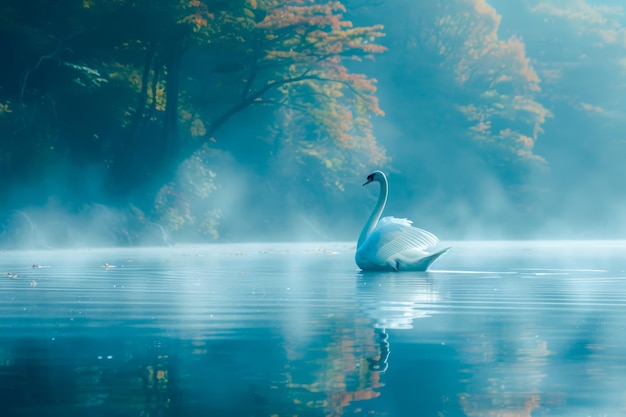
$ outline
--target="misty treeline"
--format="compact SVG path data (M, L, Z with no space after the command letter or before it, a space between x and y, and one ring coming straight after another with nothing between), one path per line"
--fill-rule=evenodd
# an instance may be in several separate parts
M371 117L382 114L375 96L375 80L348 67L348 62L366 60L386 49L378 44L382 26L355 26L343 16L347 9L339 2L289 2L272 0L212 1L145 0L141 1L87 1L79 2L4 2L1 19L4 64L0 70L2 149L1 169L3 194L10 196L8 206L54 205L80 212L94 203L128 211L135 223L149 223L161 233L217 238L220 219L233 212L226 221L250 225L288 217L290 212L315 203L319 207L330 194L344 189L343 177L386 162L386 154L373 138ZM125 227L122 240L135 241L127 232L139 230L137 225Z
M442 1L426 5L411 1L219 0L89 0L65 2L6 0L0 7L0 170L3 214L2 239L4 247L91 244L166 244L183 241L350 238L365 218L373 197L359 186L370 170L380 168L399 174L392 188L396 201L413 205L398 215L433 219L442 214L441 227L456 227L457 213L438 209L435 202L450 201L449 194L464 201L463 211L471 211L486 191L475 192L481 172L494 172L507 179L513 194L519 191L528 164L536 163L528 150L470 137L466 129L480 117L459 111L455 101L479 92L475 79L451 89L447 81L459 76L454 51L463 45L463 30L473 35L476 29L462 28L462 14L447 26L441 24ZM454 31L454 43L440 35ZM385 112L396 115L386 123Z

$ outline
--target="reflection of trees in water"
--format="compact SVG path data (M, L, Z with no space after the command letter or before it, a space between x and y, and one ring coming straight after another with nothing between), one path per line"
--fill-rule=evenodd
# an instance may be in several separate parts
M82 366L74 366L73 371L78 386L76 404L93 412L104 410L110 410L123 415L147 417L176 415L176 401L177 373L168 351L171 347L167 348L158 340L134 345L127 343L118 343L125 350L117 350L117 354L96 356L97 362L90 358L85 361L92 363Z
M381 370L372 364L386 362L387 352L383 351L380 333L375 330L366 318L358 318L354 321L340 316L334 316L324 325L329 329L327 334L323 334L320 341L311 346L304 357L299 357L301 353L287 349L288 362L285 372L287 383L294 405L294 414L300 409L303 413L307 409L323 409L326 416L342 416L351 405L359 410L355 402L376 398L381 394L376 390L384 385L380 382Z
M602 324L608 322L604 314L560 307L553 310L539 307L531 309L493 311L492 316L481 317L479 323L472 323L470 318L466 319L465 326L476 330L469 332L461 332L458 336L459 346L465 365L465 388L458 396L459 402L467 416L526 417L551 413L556 409L563 409L563 415L572 414L576 408L588 409L579 415L592 415L591 410L601 413L609 404L619 410L623 410L623 391L609 380L617 375L618 387L623 381L623 353L613 357L606 356L609 343L601 338L605 335Z
M92 374L91 385L87 384L83 386L83 404L95 406L93 402L94 394L100 391L106 391L106 396L101 400L98 409L111 409L123 414L143 417L168 416L175 416L179 405L176 401L176 394L178 382L176 364L171 360L175 349L159 340L155 339L134 345L128 343L124 344L124 351L120 351L120 358L101 357L98 365L74 371L80 376L84 377Z
M503 324L495 322L481 333L469 334L463 338L469 342L462 345L461 349L467 366L464 371L468 377L465 381L466 391L459 394L460 405L468 417L480 416L513 417L530 417L533 410L540 408L543 398L539 395L545 390L542 386L549 364L549 355L553 354L548 349L548 343L530 329L502 328Z
M461 394L460 399L461 406L468 417L480 416L501 417L531 417L533 410L540 408L539 395L535 394L529 394L525 395L521 398L516 395L505 394L498 398L491 396L474 396L469 400L469 395Z
M0 385L3 389L2 415L38 416L47 415L53 410L70 415L79 415L106 412L127 416L159 416L174 415L176 375L168 356L157 341L152 347L130 345L119 341L63 338L52 339L32 338L7 340L2 355L5 359L0 368Z
M28 337L19 340L13 344L14 349L7 349L5 364L0 373L0 387L2 387L2 415L10 415L20 408L35 413L40 410L57 405L74 401L74 392L78 388L77 381L72 378L71 371L59 365L54 366L54 354L49 348L49 344L36 339ZM2 344L6 344L3 339Z
M428 334L438 326L453 326L453 342L446 344L460 353L463 364L460 370L462 376L459 382L466 388L456 391L458 403L468 417L481 416L520 417L527 416L540 406L540 395L550 353L545 340L537 336L537 332L527 328L527 323L500 316L488 317L472 315L464 316L462 322L453 324L444 320L435 322L438 313L446 311L445 301L442 306L439 301L457 297L446 293L446 285L438 285L436 279L429 275L362 275L358 287L358 299L361 309L373 322L375 327L390 330L407 330L419 327ZM433 385L436 379L433 375Z
M160 416L165 415L165 411L170 409L171 406L176 406L175 399L176 399L174 390L177 380L176 376L177 374L170 360L170 354L161 348L161 342L154 342L151 350L151 354L145 358L143 363L138 368L138 375L141 379L142 390L145 396L143 409L140 415L143 417Z
M362 310L373 322L375 327L390 330L421 328L428 335L440 326L452 326L454 341L446 344L461 354L460 372L459 389L449 393L457 396L458 405L468 417L483 416L517 417L530 416L532 411L540 407L540 396L550 353L547 347L547 341L537 336L537 332L527 328L527 323L498 315L491 317L472 315L463 316L461 322L451 323L445 320L446 315L437 317L437 313L446 311L445 300L455 299L456 295L446 294L446 285L438 285L436 279L429 275L362 275L358 287L358 300ZM435 361L425 353L424 361ZM433 376L430 383L435 384L437 377Z

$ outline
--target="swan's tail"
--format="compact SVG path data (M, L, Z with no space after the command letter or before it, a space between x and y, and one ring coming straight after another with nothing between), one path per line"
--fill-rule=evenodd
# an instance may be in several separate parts
M430 266L433 263L442 255L447 252L450 248L451 247L446 247L436 252L421 259L420 262L421 267L423 267L422 271L426 271Z

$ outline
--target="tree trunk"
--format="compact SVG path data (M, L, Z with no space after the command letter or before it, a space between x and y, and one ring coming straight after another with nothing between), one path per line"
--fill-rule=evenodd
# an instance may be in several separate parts
M141 89L139 94L137 107L132 124L132 131L134 135L136 135L145 121L148 111L147 105L148 103L148 94L150 71L154 68L154 77L157 78L158 72L155 67L154 62L156 51L157 42L152 42L149 47L145 58L143 72L141 82Z
M168 46L166 61L166 103L164 119L163 144L164 156L166 160L176 159L178 144L177 136L178 116L179 88L179 77L180 61L183 55L182 40L174 40Z

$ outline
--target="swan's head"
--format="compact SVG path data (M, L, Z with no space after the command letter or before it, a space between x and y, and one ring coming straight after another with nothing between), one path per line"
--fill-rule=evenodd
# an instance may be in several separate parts
M374 172L368 175L366 181L363 185L364 186L372 182L381 182L381 183L386 181L386 177L384 173L380 171L374 171Z

